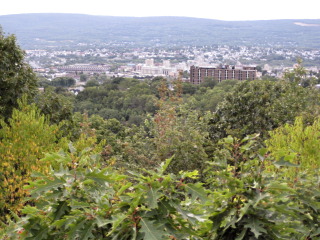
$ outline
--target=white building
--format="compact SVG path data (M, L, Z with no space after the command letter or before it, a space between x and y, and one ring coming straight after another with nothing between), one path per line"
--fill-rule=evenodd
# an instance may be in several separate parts
M136 65L136 72L143 76L166 76L164 77L176 76L177 74L177 69L171 66L170 60L163 60L163 61L162 65L158 66L157 67L154 63L154 59L146 59L145 62L145 64L140 64Z

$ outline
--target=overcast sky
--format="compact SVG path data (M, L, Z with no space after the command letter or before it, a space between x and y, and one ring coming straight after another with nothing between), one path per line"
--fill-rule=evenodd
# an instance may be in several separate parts
M0 7L0 15L27 13L79 13L95 15L118 16L134 16L138 17L151 16L180 16L226 20L255 20L278 19L320 19L319 0L302 0L298 1L294 0L234 0L164 0L157 1L149 0L55 0L6 0Z

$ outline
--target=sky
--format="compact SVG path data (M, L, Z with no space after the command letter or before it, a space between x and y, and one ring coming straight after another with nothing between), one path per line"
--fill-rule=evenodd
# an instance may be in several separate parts
M163 0L159 1L145 0L47 0L7 0L0 8L0 15L27 13L77 13L94 15L117 16L133 16L137 17L156 16L180 16L212 19L233 21L234 20L259 20L282 19L320 19L319 0L248 0Z

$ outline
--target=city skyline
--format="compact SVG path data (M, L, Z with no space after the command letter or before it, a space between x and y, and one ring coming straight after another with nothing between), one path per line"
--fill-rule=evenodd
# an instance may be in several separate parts
M0 15L5 15L27 13L74 13L94 15L113 16L127 16L140 17L163 16L177 16L201 18L213 19L231 21L258 20L285 19L320 19L320 15L318 11L316 0L306 0L302 2L284 0L280 1L276 0L270 0L266 2L259 2L252 0L247 0L239 1L235 0L223 1L201 0L194 2L162 0L157 2L142 0L131 1L127 0L109 2L98 0L92 0L88 3L87 1L76 1L72 0L66 1L58 0L50 2L48 1L30 0L28 1L15 0L6 2L0 9Z

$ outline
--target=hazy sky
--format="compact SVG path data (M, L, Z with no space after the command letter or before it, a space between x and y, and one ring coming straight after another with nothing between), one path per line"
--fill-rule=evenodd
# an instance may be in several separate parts
M223 20L254 20L277 19L320 19L319 0L231 0L163 0L159 1L147 0L56 0L8 0L0 5L0 15L24 13L79 13L95 15L118 16L135 16L139 17L146 16L181 16L216 19Z

